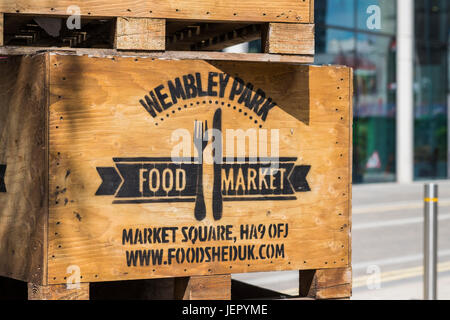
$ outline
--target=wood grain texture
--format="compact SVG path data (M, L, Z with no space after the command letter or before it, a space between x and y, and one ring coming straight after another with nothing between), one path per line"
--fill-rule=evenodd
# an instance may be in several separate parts
M351 233L352 227L352 182L353 174L352 176L353 166L353 102L354 90L353 85L348 86L349 93L348 94L350 101L350 106L348 114L350 121L350 128L348 137L349 141L349 151L348 156L349 160L349 166L350 166L348 179L349 179L348 191L349 197L348 205L349 209L349 236L348 243L350 244L348 247L348 254L349 260L348 265L351 266L352 264L352 231ZM353 77L353 69L350 67L348 71L349 75L349 83L353 84L354 78Z
M10 57L0 62L0 73L2 77L0 84L0 157L0 163L7 166L5 175L6 193L0 192L0 274L15 279L42 284L46 284L46 238L48 205L47 182L47 141L46 137L47 105L47 67L45 54L32 57Z
M166 40L165 36L166 32L166 23L165 19L134 18L128 17L118 17L116 23L115 44L114 48L122 50L143 50L164 51Z
M4 14L2 13L0 13L0 46L1 48L4 44Z
M234 0L223 1L219 0L159 0L147 1L125 0L119 1L97 0L79 0L76 5L80 7L82 16L94 16L105 17L110 16L117 17L121 16L197 20L226 21L265 22L291 22L310 23L311 15L311 1L285 0L270 1L266 0L249 0L245 2ZM2 0L0 4L0 12L11 13L57 15L67 15L67 8L75 3L70 0Z
M122 50L118 51L114 49L96 49L58 48L55 50L44 47L28 47L6 46L0 48L0 54L5 55L29 55L44 52L57 52L64 54L89 55L95 57L101 57L105 58L117 56L127 56L158 59L185 60L207 60L255 62L293 63L302 64L314 62L314 56L308 55L286 55L255 53L237 53L215 52L176 51L154 52L143 52Z
M181 278L175 278L175 299L182 300L231 300L231 275L215 275L213 276L197 276Z
M351 268L338 268L334 269L305 270L301 270L299 275L300 287L300 296L316 299L339 299L351 297L352 291L352 272Z
M260 271L349 267L350 227L349 201L350 157L351 90L350 69L343 67L321 67L258 63L190 61L170 61L117 57L113 59L50 54L50 162L49 263L49 283L63 283L69 265L79 265L83 279L87 282L164 277L206 275ZM202 222L195 221L192 203L113 205L114 196L94 196L102 181L95 168L113 166L114 157L170 157L173 144L171 137L173 131L182 127L192 132L194 119L212 119L214 112L223 101L223 127L231 129L254 128L261 124L263 128L280 130L280 155L287 157L298 157L297 164L312 165L307 179L312 191L299 194L296 201L234 202L225 202L223 220L213 221L211 213L211 189L205 188L207 218ZM172 244L126 245L122 243L123 229L164 227L203 226L258 224L289 223L289 235L288 239L240 240L238 245L285 244L285 259L159 265L127 266L125 251L171 248ZM177 77L196 72L205 80L211 72L229 74L232 82L237 76L265 91L277 104L266 121L262 121L243 108L227 107L228 99L198 98L178 104L154 119L147 113L139 102L150 90ZM213 241L195 244L178 241L174 247L185 250L218 243ZM205 165L204 184L212 183L212 166ZM233 242L221 241L221 245L233 245Z
M310 9L309 16L309 23L313 23L315 22L314 13L315 3L314 1L316 0L310 0L309 11Z
M268 23L265 29L263 48L265 53L280 54L291 54L314 55L315 51L315 43L314 24L308 24L276 23Z
M49 285L41 285L30 283L28 283L28 300L89 300L89 283L80 283L79 288L68 289L65 284Z

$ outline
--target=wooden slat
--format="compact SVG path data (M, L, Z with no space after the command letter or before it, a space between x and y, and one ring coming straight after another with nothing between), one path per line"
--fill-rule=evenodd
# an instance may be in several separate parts
M311 270L299 270L299 289L300 297L304 297L316 299L347 299L351 297L352 293L352 270L350 266L345 268ZM339 94L345 94L349 99L349 108L344 111L348 112L341 115L350 120L348 136L348 142L349 150L347 154L349 169L352 165L352 131L353 109L352 99L353 95L353 70L348 68L348 75L340 77L340 83L344 85L338 87ZM351 186L352 176L350 168L347 178L349 182L347 190L348 199L347 210L344 214L348 217L347 223L348 233L348 239L347 243L348 253L348 263L351 267L351 255L352 250L351 239L351 225L352 221L351 208L352 190ZM320 85L314 79L312 86ZM336 109L337 112L342 113L339 105ZM340 95L340 101L344 98Z
M122 50L148 50L161 51L165 50L165 46L166 38L165 40L166 24L165 19L132 18L128 17L118 17L117 19L115 39L115 48Z
M246 1L234 0L160 0L146 1L124 0L80 0L75 3L80 9L83 16L116 17L123 16L177 19L223 21L262 22L282 22L311 23L311 0L302 1L296 0L250 0ZM43 14L50 15L67 15L67 8L75 4L72 0L2 0L0 4L0 12L9 13Z
M310 0L310 4L309 7L310 11L309 16L309 23L314 23L315 21L314 12L315 4L315 0Z
M213 276L196 276L181 278L176 278L175 287L175 299L182 300L231 300L231 275L215 275Z
M0 47L4 45L4 14L2 13L0 13Z
M73 48L58 48L54 50L44 47L23 47L8 46L0 48L0 55L27 55L45 51L59 52L63 54L88 55L98 57L111 57L123 55L146 58L168 59L179 60L215 60L230 61L253 62L266 62L289 63L314 63L314 57L310 55L281 55L273 54L251 53L236 53L214 52L176 51L154 52L141 52L124 50L120 52L114 49L95 49Z
M300 296L318 299L338 299L351 297L352 279L352 273L351 268L337 268L335 269L303 270L301 270L299 276Z
M315 50L314 45L314 24L299 24L277 23L269 23L266 27L263 46L265 53L286 54L301 54L314 55Z
M53 285L44 285L44 286L32 283L28 283L28 299L31 300L89 300L89 283L80 283L78 288L68 289L65 284Z
M48 204L47 177L47 154L46 125L47 113L46 108L48 91L46 74L46 55L40 55L32 57L8 57L7 61L2 60L0 64L0 165L6 165L5 180L6 192L0 192L0 275L28 282L33 282L41 284L46 283L46 254L47 246L46 239Z
M348 180L349 180L348 191L349 198L348 199L348 223L349 227L348 248L349 265L352 265L352 211L352 183L353 175L352 177L353 161L353 107L354 109L353 102L354 91L353 84L354 78L353 73L353 69L349 67L348 74L349 72L348 80L349 84L348 85L348 96L350 100L349 102L348 119L350 119L350 128L348 137L349 143L348 163L349 167ZM341 78L341 82L345 82L345 78Z

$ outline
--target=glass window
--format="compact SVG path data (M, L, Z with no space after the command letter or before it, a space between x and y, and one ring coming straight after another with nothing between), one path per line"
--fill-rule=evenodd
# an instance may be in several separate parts
M354 116L353 179L354 183L395 181L395 98L396 94L395 41L396 0L350 1L328 0L316 0L316 45L315 64L338 64L350 66L354 69ZM378 5L381 13L381 30L371 30L367 28L367 8L371 5Z
M443 178L447 177L447 164L448 140L447 136L448 116L448 85L449 79L448 68L448 34L449 30L448 15L448 0L415 0L416 19L415 30L416 40L414 96L415 100L414 155L414 175L416 179L424 179Z
M354 65L355 92L354 119L354 182L383 182L395 180L395 59L395 37L380 36L365 34L358 34L356 44L356 57Z
M351 65L354 59L355 45L355 33L351 31L343 30L332 28L326 28L322 26L318 26L316 29L316 48L315 63L320 64L330 64Z
M341 27L354 28L355 26L355 17L354 13L355 9L355 0L320 0L315 2L315 20L317 24L324 24L332 26L337 26Z
M357 23L356 27L361 30L376 32L380 32L395 35L396 31L396 1L388 0L358 0L356 10L357 14ZM380 22L378 26L377 19Z

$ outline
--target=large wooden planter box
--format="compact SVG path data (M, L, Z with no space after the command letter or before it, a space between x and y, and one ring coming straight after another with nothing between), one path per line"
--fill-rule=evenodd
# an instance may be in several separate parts
M40 285L64 284L77 278L83 283L91 282L223 274L279 270L349 269L351 264L351 174L352 74L350 68L337 66L307 66L270 63L168 60L122 57L93 57L46 53L33 56L16 56L0 61L0 165L0 275ZM196 120L223 131L222 158L219 144L214 144L218 158L228 160L212 162L212 141L203 152L203 174L199 173L198 153L194 145ZM244 143L243 154L231 154L232 128L235 132L235 144ZM203 202L200 196L199 181L203 184ZM184 145L186 154L175 153Z

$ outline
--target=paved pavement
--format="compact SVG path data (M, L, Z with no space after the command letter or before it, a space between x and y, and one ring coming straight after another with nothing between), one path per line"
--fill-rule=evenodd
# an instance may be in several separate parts
M352 230L353 250L353 299L423 299L423 284L422 280L423 268L423 181L407 185L397 184L386 184L354 185L353 190L353 226ZM438 299L450 299L450 180L436 181L439 185L439 223L438 238L439 256ZM291 294L297 294L298 272L278 272L274 273L258 273L233 275L233 278L263 287ZM379 279L379 283L373 281Z

